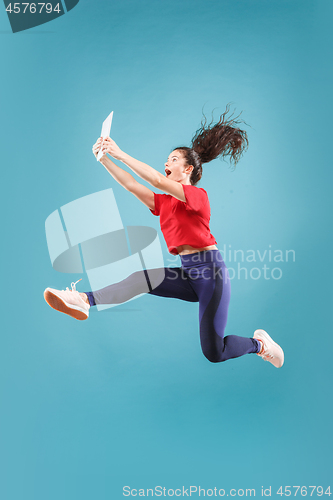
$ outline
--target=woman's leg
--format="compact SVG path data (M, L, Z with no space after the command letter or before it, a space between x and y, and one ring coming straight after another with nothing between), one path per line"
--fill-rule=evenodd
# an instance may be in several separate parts
M44 292L44 297L46 301L52 308L69 315L79 320L86 320L89 316L89 310L91 306L102 304L121 304L141 294L148 293L159 296L177 298L188 301L194 302L198 302L198 298L186 277L183 273L181 268L160 268L136 272L120 282L108 286L102 289L92 292L79 293L75 287L76 283L72 283L72 290L59 290L51 288L47 288Z
M261 347L259 342L255 339L242 337L231 335L224 337L224 333L227 322L229 302L230 300L230 280L228 270L224 262L217 261L213 261L197 264L187 267L186 272L190 282L199 299L200 340L203 353L208 360L212 362L220 362L250 353L258 353Z
M160 268L158 269L153 269L136 272L120 282L108 286L102 289L92 292L86 292L90 306L104 304L121 304L133 298L138 295L145 293L164 297L177 298L188 301L194 302L198 302L198 298L181 268Z

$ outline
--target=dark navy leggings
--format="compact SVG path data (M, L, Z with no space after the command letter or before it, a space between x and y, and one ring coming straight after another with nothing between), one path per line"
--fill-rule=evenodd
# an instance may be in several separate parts
M228 270L223 260L219 250L209 250L181 256L181 267L168 268L145 271L144 280L142 272L134 273L124 280L94 292L87 292L90 305L103 304L117 304L125 302L139 294L147 292L147 280L150 294L163 297L175 298L192 302L199 302L200 341L203 353L208 360L215 363L238 357L250 353L257 353L261 349L259 344L254 338L247 338L231 335L224 337L224 332L226 327L230 297L230 280ZM163 271L164 278L161 283L161 275Z

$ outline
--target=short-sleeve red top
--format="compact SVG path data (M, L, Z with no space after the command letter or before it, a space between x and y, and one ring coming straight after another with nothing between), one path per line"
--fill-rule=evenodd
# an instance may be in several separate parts
M160 217L160 226L170 253L176 255L178 254L177 247L183 245L189 245L195 248L201 248L212 245L217 243L210 231L209 223L211 214L208 196L205 189L190 185L183 185L186 202L181 201L169 194L160 194L154 193L155 206L155 210L150 210L153 214Z

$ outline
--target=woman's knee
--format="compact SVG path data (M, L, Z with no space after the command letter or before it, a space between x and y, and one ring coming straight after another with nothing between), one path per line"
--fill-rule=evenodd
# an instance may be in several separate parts
M202 347L202 351L205 357L209 362L214 363L219 363L225 361L226 361L227 357L225 357L225 354L223 349L218 349L214 346L207 347L206 345L206 347Z

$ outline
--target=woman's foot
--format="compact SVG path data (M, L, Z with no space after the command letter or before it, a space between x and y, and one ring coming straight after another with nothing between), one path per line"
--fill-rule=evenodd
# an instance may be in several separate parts
M262 347L261 351L257 354L261 357L266 361L268 361L278 368L282 367L284 360L284 353L281 347L276 343L273 340L268 334L267 332L261 329L257 329L254 333L253 339L254 338L261 343Z
M89 311L90 307L88 299L86 295L78 292L75 287L76 283L71 283L72 290L67 289L65 290L59 290L48 288L44 291L44 297L47 303L54 309L69 315L73 317L78 320L86 320L89 316Z

